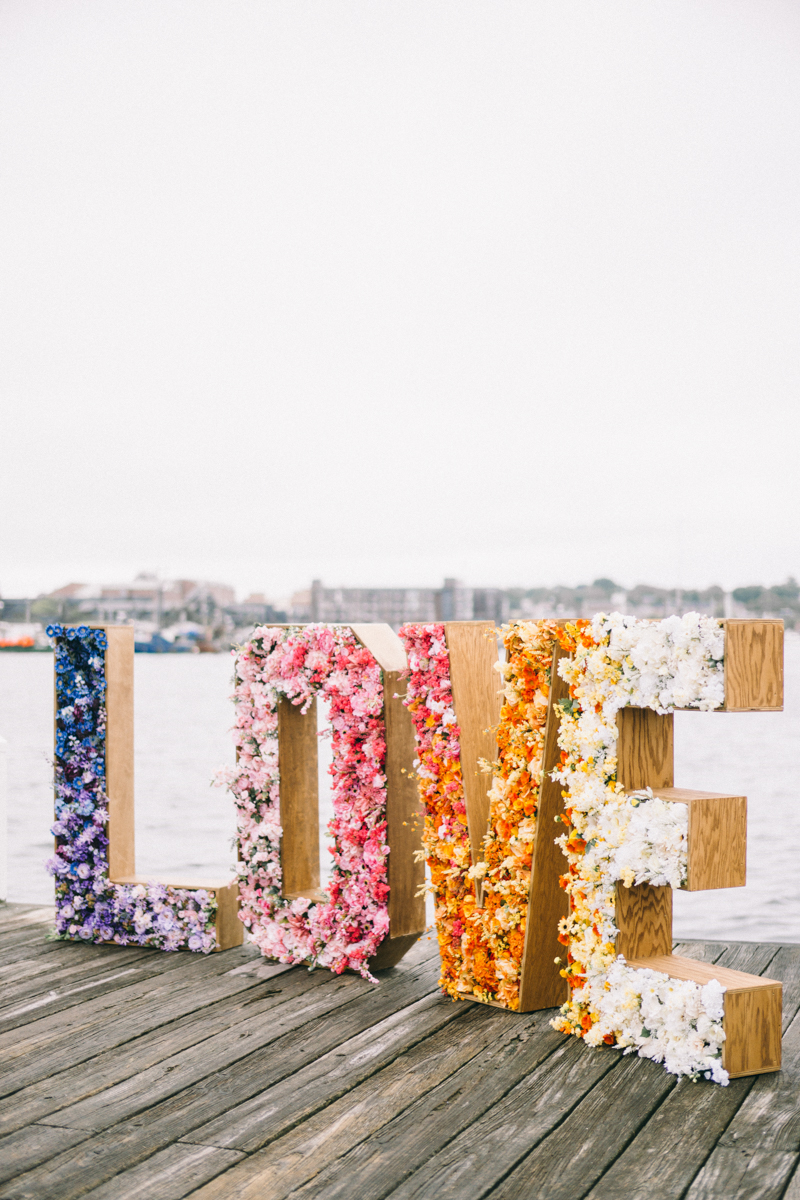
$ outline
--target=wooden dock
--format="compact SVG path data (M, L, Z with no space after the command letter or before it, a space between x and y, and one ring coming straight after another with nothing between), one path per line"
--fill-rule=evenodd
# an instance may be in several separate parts
M654 1200L800 1197L800 946L679 942L676 952L784 981L784 1069L779 1073L735 1080L727 1088L675 1079L655 1064L610 1049L594 1050L549 1028L550 1011L517 1016L492 1007L452 1002L438 993L436 940L424 940L375 987L357 977L269 965L248 946L208 956L60 943L48 938L51 911L7 904L0 913L0 1198L18 1200L179 1200L308 1200L451 1200L561 1200Z

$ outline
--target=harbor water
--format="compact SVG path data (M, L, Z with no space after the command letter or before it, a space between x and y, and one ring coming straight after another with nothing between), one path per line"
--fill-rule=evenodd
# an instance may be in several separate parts
M800 811L797 764L800 759L800 634L786 634L786 707L782 713L732 714L681 712L675 718L676 786L748 795L748 845L747 884L744 888L674 895L676 937L800 942ZM235 860L233 803L224 788L211 786L218 769L233 765L231 681L232 660L228 655L137 655L135 662L135 749L137 870L140 874L220 880L231 876ZM42 864L52 852L52 813L53 657L47 653L0 653L0 734L8 740L9 900L51 904L54 887ZM322 773L327 755L320 755Z

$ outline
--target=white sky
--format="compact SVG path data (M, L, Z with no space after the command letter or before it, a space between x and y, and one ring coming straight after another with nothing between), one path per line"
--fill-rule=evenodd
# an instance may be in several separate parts
M446 573L475 584L536 585L610 575L624 584L735 585L800 575L798 330L800 173L800 9L794 0L590 1L295 0L0 0L0 593L11 595L153 569L282 594L321 576L328 584L437 584Z

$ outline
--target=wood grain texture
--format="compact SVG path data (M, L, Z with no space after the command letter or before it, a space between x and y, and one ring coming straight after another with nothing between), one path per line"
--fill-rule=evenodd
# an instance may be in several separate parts
M214 889L218 906L216 917L216 952L242 945L244 936L244 927L238 916L240 903L239 883L235 880L226 886Z
M495 627L491 621L472 622L446 622L445 633L449 657L454 708L460 732L460 757L468 820L472 861L475 865L483 858L483 840L488 829L489 811L488 791L491 785L491 777L480 770L479 760L495 761L498 752L494 731L499 724L501 704L499 674L495 668L498 658Z
M629 963L634 959L659 955L670 955L672 946L672 926L673 894L670 886L656 887L649 884L634 885L629 888L618 882L616 892L616 922L619 932L616 941L617 953L623 955Z
M725 619L723 623L725 630L725 696L724 711L782 711L784 700L784 628L782 620Z
M762 1074L754 1079L752 1089L721 1139L721 1144L751 1153L759 1149L800 1153L800 1106L797 1101L800 1090L800 1021L794 1019L783 1041L782 1069L778 1075Z
M703 1086L683 1077L587 1195L586 1200L630 1200L640 1196L652 1200L672 1200L683 1195L723 1134L754 1082L752 1078L732 1081L726 1088Z
M405 939L412 935L418 936L425 930L425 898L421 891L425 882L425 863L421 855L423 819L414 769L415 753L414 730L410 714L403 702L406 685L396 670L384 670L384 716L386 728L387 838L390 850L388 861L390 940Z
M32 1125L0 1138L0 1182L9 1181L53 1157L65 1149L73 1147L86 1139L88 1135L84 1132L68 1129L56 1129L39 1125Z
M536 1146L555 1135L569 1113L586 1095L591 1095L604 1078L617 1070L620 1055L611 1053L593 1053L575 1038L565 1042L490 1106L479 1108L468 1127L461 1129L457 1137L448 1139L443 1131L430 1145L428 1160L391 1192L392 1200L470 1200L503 1194L494 1190L515 1166ZM554 1192L525 1188L507 1193L516 1200L553 1196ZM570 1156L576 1153L579 1143L573 1140L569 1153L561 1157L561 1170L567 1171ZM453 1124L443 1113L436 1123L441 1128ZM580 1194L572 1180L569 1194L573 1197ZM479 1093L474 1102L476 1109L482 1099ZM426 1133L423 1128L419 1135L420 1142ZM583 1127L582 1138L589 1132Z
M364 1141L291 1194L293 1200L312 1200L323 1195L326 1200L348 1200L357 1193L358 1200L374 1200L395 1193L394 1189L436 1152L447 1148L456 1133L466 1132L474 1121L484 1118L514 1084L538 1069L538 1080L545 1079L542 1064L551 1062L559 1053L559 1044L545 1024L536 1026L481 1006L482 1023L496 1029L496 1041L485 1047L470 1061L421 1097L407 1092L407 1108L395 1116L371 1141ZM437 1180L425 1196L439 1196Z
M370 991L369 985L353 986L354 978L318 974L316 986L304 989L302 978L291 978L280 984L276 981L245 980L239 1004L230 1008L225 1023L205 1040L194 1042L118 1082L71 1104L64 1104L49 1116L42 1118L42 1124L98 1132L129 1119L214 1074L228 1069L257 1051L273 1046L276 1057L289 1046L292 1035L317 1020L334 1021L338 1011ZM240 1020L231 1019L237 1011Z
M386 735L386 816L387 824L389 901L389 933L369 963L372 971L390 969L401 960L425 929L425 897L421 893L425 878L424 860L415 857L422 849L422 818L414 769L415 753L414 730L410 714L403 702L407 685L400 677L407 667L407 657L402 641L388 624L350 624L351 631L371 653L382 670L384 697L383 713Z
M280 857L282 876L282 896L288 899L320 892L318 768L318 746L316 700L312 700L306 714L282 696L278 703L278 752L280 783L280 815L282 830Z
M687 880L682 890L705 890L746 886L747 810L746 797L675 788L653 788L654 795L667 801L686 804L688 808L688 831Z
M674 781L674 735L672 714L661 715L648 708L625 707L617 715L618 736L617 751L617 778L627 793L650 788L672 788Z
M36 1020L23 1029L0 1035L0 1053L5 1061L0 1082L1 1093L8 1094L63 1070L69 1065L92 1059L102 1052L119 1046L166 1023L203 1010L223 999L243 993L252 986L252 980L227 976L226 956L164 955L164 960L175 965L157 977L129 985L126 979L119 980L122 985L113 995L91 999L81 1006ZM69 1040L69 1053L63 1049Z
M664 973L676 979L693 981L703 985L715 979L726 989L724 1001L725 1014L723 1023L726 1035L723 1051L723 1065L732 1078L781 1070L781 1031L782 985L779 981L734 970L724 965L703 963L673 955L628 958L628 965L635 968L647 968Z
M781 1070L781 1036L782 990L780 983L772 987L754 987L740 991L731 989L725 994L725 1011L724 1026L727 1039L723 1048L723 1065L732 1078Z
M133 626L104 625L91 627L104 629L108 642L105 657L107 725L106 732L106 783L108 798L109 875L112 880L135 872L134 791L134 631Z
M777 1200L784 1196L787 1181L795 1168L798 1160L798 1155L759 1150L754 1153L748 1153L737 1148L717 1146L685 1195L685 1200L722 1200L728 1198L739 1200Z
M0 1100L0 1133L11 1132L94 1096L102 1108L109 1097L108 1090L128 1081L136 1080L135 1093L145 1095L148 1104L154 1095L149 1089L158 1076L146 1077L146 1073L162 1062L174 1068L168 1074L175 1076L176 1055L220 1034L235 1032L230 1038L232 1045L238 1037L242 1023L259 1018L282 1023L292 1007L301 1011L294 1013L295 1025L283 1027L275 1036L304 1024L309 1012L305 1002L313 1000L316 989L331 982L330 976L292 969L288 978L271 979L268 987L262 987L259 975L246 980L236 993L221 998L199 1011L190 1007L166 1023L141 1034L130 1044L118 1041L83 1061L66 1051L52 1070L59 1078L43 1078ZM353 998L349 975L332 991L328 988L326 995L334 1007ZM242 950L225 953L227 962L241 961ZM177 1078L176 1091L184 1085L184 1080ZM286 1005L283 1015L272 1010ZM230 974L238 974L237 967Z
M551 773L559 761L560 752L557 741L560 718L559 702L569 696L568 684L558 676L558 662L564 653L556 643L554 648L543 756L543 769L540 790L520 984L520 1012L560 1006L568 997L568 983L560 974L560 964L554 961L563 957L563 948L558 940L558 923L569 914L569 898L558 881L566 869L566 860L555 840L561 826L556 825L556 819L564 810L562 785L551 780Z
M550 1200L671 1200L677 1196L723 1200L799 1194L791 1179L800 1155L800 947L745 943L680 943L677 949L697 956L690 972L712 974L733 985L760 983L763 996L782 981L787 1025L782 1071L736 1079L726 1088L677 1080L654 1063L559 1035L548 1026L551 1013L517 1014L477 1004L455 1005L437 994L437 943L425 938L377 987L358 977L266 964L249 946L206 957L64 943L5 944L0 937L0 983L19 974L36 988L42 962L54 963L53 981L86 981L86 968L97 967L98 992L0 1036L0 1135L18 1135L1 1143L0 1170L15 1176L0 1184L0 1200L103 1200L140 1195L148 1200L263 1200L385 1200L504 1200L543 1196ZM151 978L120 976L106 991L115 964L123 961L162 968Z
M176 1144L156 1153L152 1157L126 1173L124 1183L124 1200L177 1200L245 1157L239 1152L214 1148ZM85 1200L122 1200L119 1179L112 1179L85 1194Z
M442 1023L457 1016L458 1009L435 992L436 971L433 963L421 963L411 970L400 968L393 988L367 987L360 1004L342 1005L335 1015L308 1022L300 1035L293 1033L277 1044L238 1060L229 1071L210 1073L206 1070L202 1081L129 1120L114 1124L108 1113L105 1128L75 1150L66 1152L0 1191L3 1200L54 1195L61 1200L71 1200L138 1164L207 1123L230 1112L229 1127L235 1136L247 1132L254 1138L263 1129L261 1146L279 1131L282 1119L290 1126L300 1110L310 1115L402 1052L403 1040L397 1021L387 1029L382 1022L428 996L424 1011L427 1017L436 1003ZM286 1079L279 1093L281 1102L276 1112L268 1113L262 1095L267 1087ZM417 1008L406 1015L405 1046L415 1041ZM329 1081L311 1090L290 1087L302 1069L306 1086L327 1076ZM363 980L329 979L329 983L365 984ZM254 1103L244 1112L242 1102L250 1097Z
M783 1011L782 1026L784 1035L800 1010L800 946L782 946L769 964L769 976L783 983Z
M251 1155L244 1162L195 1193L195 1200L228 1200L232 1194L239 1200L262 1200L267 1189L272 1200L279 1200L312 1181L318 1189L338 1187L337 1180L359 1178L359 1187L369 1189L374 1146L363 1143L389 1125L388 1136L382 1134L380 1144L403 1148L408 1171L414 1166L412 1151L406 1147L399 1121L424 1128L428 1112L439 1113L450 1098L458 1099L470 1084L479 1088L498 1079L497 1069L519 1046L530 1039L529 1022L513 1022L503 1015L478 1006L462 1006L458 1018L414 1047L327 1107ZM448 1096L440 1086L455 1077ZM385 1158L378 1169L386 1171Z
M536 1145L491 1193L493 1200L518 1200L541 1197L550 1200L565 1200L582 1195L604 1172L617 1156L619 1145L627 1142L659 1107L675 1088L675 1076L669 1076L656 1064L612 1054L607 1055L615 1064L547 1139ZM448 1191L443 1194L448 1198L455 1193Z

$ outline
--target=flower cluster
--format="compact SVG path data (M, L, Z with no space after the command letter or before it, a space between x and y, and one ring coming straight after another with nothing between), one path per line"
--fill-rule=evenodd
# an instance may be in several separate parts
M472 918L476 910L476 891L474 879L470 877L471 855L460 755L460 733L453 708L450 668L443 624L427 625L405 625L400 632L408 657L408 682L405 703L410 712L415 730L416 755L415 768L424 809L423 844L430 870L435 904L435 917L441 960L440 987L454 999L471 997L475 993L477 971L483 991L494 995L497 985L488 948L482 944Z
M106 689L105 666L106 635L102 630L54 624L46 629L55 644L56 696L55 785L55 823L56 853L45 865L55 877L57 934L68 939L144 946L167 950L186 948L207 953L215 947L216 898L204 890L179 889L154 883L127 885L113 883L108 876L108 813L105 786Z
M289 629L260 626L237 652L235 692L237 766L227 777L236 804L240 855L241 918L264 955L283 962L322 965L338 973L351 968L372 979L368 963L389 931L386 804L384 703L382 673L373 656L346 627L312 625ZM315 696L329 701L333 759L331 767L334 816L327 829L332 838L333 867L324 903L309 897L287 900L282 896L280 798L278 751L278 703L282 697L306 712Z
M723 1041L724 989L715 979L703 986L691 981L680 981L653 970L628 968L621 959L613 963L603 979L594 979L584 987L595 1021L584 1036L589 1045L612 1043L631 1053L663 1063L668 1072L679 1075L703 1076L725 1086L729 1077L722 1067L721 1052Z
M554 644L563 634L555 621L516 622L503 628L506 659L497 665L503 677L503 702L497 735L499 755L490 791L489 829L484 841L484 858L470 873L483 881L482 904L471 917L488 949L493 978L485 982L480 976L476 962L476 992L516 1010L518 1004L538 806Z
M626 795L616 779L617 712L628 704L665 712L677 707L715 708L724 701L723 667L724 635L718 622L692 614L651 623L617 615L602 616L567 627L575 642L573 657L562 661L559 671L570 686L570 700L563 704L560 728L561 765L553 776L565 785L567 833L558 839L570 865L562 881L570 897L570 914L560 924L560 940L569 948L564 973L570 984L570 995L554 1027L584 1037L591 1042L617 1043L662 1062L674 1073L706 1076L726 1083L719 1048L724 1037L716 992L630 969L616 955L615 895L617 882L679 886L686 878L687 806L659 800L648 791ZM658 1016L658 1004L666 1006L662 1021Z

